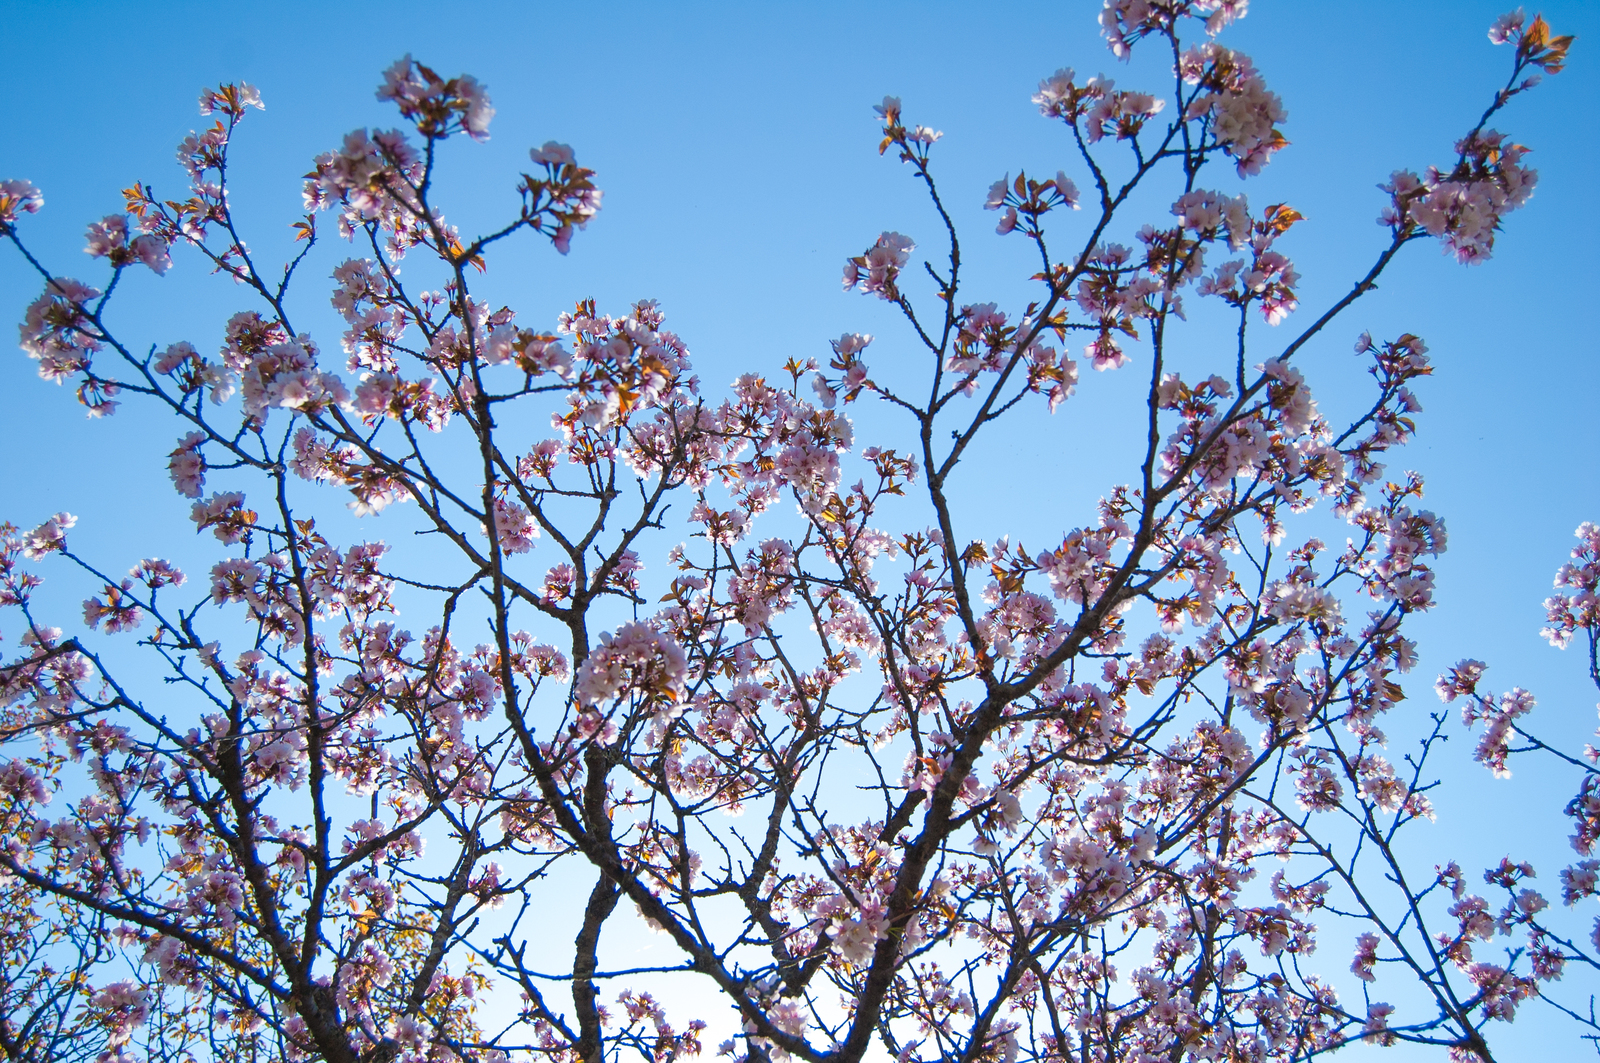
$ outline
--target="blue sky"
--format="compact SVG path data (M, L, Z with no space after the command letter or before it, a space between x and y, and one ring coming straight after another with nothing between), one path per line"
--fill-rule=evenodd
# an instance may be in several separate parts
M937 260L936 221L902 166L878 156L871 105L888 92L904 98L907 120L943 130L935 168L964 233L970 301L1026 302L1031 262L1019 240L997 238L981 203L989 182L1021 168L1047 175L1073 162L1066 137L1028 102L1038 80L1063 65L1159 91L1168 81L1157 55L1119 65L1096 35L1094 3L991 3L271 5L48 3L12 0L0 49L0 77L11 112L0 140L0 178L29 178L45 192L45 211L23 223L24 239L51 267L93 283L98 273L81 253L84 225L120 207L119 189L138 179L175 194L183 182L171 151L199 119L194 102L200 87L242 78L259 86L268 110L250 115L235 148L235 206L267 262L285 257L309 160L354 127L396 124L372 94L382 68L407 51L448 75L469 71L486 84L498 110L489 144L452 143L445 154L445 210L469 234L508 219L528 147L553 139L570 143L607 192L603 211L564 260L530 239L492 259L486 292L540 326L586 295L617 313L641 296L659 299L713 393L742 371L774 371L787 357L826 357L826 341L847 330L876 334L871 361L889 365L911 340L879 303L839 292L839 268L884 229L910 234ZM1467 270L1428 246L1411 247L1380 288L1309 350L1304 367L1329 410L1353 409L1366 379L1349 350L1356 333L1423 335L1436 359L1417 442L1391 464L1426 474L1429 503L1450 525L1437 612L1416 622L1425 655L1411 697L1431 709L1430 676L1464 655L1489 660L1494 687L1527 686L1541 698L1538 727L1577 745L1594 728L1594 698L1576 654L1560 655L1539 640L1540 604L1581 520L1600 520L1600 378L1590 308L1596 283L1600 4L1568 0L1544 7L1556 32L1579 34L1571 65L1493 123L1532 149L1541 180L1532 204L1510 217L1493 261ZM1475 0L1258 4L1222 41L1249 54L1288 107L1290 147L1245 188L1255 205L1287 200L1308 218L1283 245L1305 279L1289 331L1340 295L1381 246L1379 183L1395 168L1442 163L1505 76L1511 57L1484 37L1500 6ZM62 508L82 516L77 545L117 568L194 542L164 469L176 430L131 409L94 423L19 352L1 358L0 517L27 526ZM1076 411L1020 422L965 484L975 537L1072 525L1070 513L1130 474L1118 465L1141 385L1136 366L1086 382ZM1548 880L1565 857L1558 810L1571 791L1566 775L1525 770L1504 784L1462 768L1435 838L1440 849L1475 843L1496 859L1532 816L1554 841L1536 861ZM130 276L116 317L135 344L210 343L244 299L181 254L168 277ZM331 239L303 278L299 304L326 348L338 342L324 278L343 252ZM0 250L0 319L15 321L40 287L15 252ZM896 427L880 411L859 411L864 428L886 435ZM1219 338L1197 328L1195 358ZM1153 200L1121 236L1166 206Z

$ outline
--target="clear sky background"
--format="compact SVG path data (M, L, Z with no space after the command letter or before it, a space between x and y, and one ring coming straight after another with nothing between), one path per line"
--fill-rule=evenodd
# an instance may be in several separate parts
M92 283L103 274L81 253L85 224L121 207L118 189L143 179L165 196L184 187L172 148L200 119L194 105L200 87L238 78L258 85L268 110L250 114L234 147L234 204L262 261L285 259L309 161L355 127L398 124L372 94L382 69L407 51L448 76L469 71L486 84L498 111L488 145L452 142L444 154L445 212L469 236L510 219L528 147L553 139L570 143L606 191L604 209L564 260L531 238L497 252L482 291L537 328L586 295L616 314L638 297L656 297L693 352L712 397L741 371L774 371L787 357L823 357L841 331L873 332L873 369L911 355L911 338L877 301L839 292L840 266L885 229L910 234L936 262L944 255L935 219L903 166L878 156L872 107L886 92L904 97L907 121L944 130L934 166L964 237L969 302L996 300L1018 314L1034 267L1020 239L993 236L994 215L980 210L986 186L1006 173L1079 173L1064 130L1041 119L1028 97L1060 65L1162 92L1171 79L1154 53L1119 65L1096 34L1097 3L520 4L113 4L10 1L0 51L7 120L0 138L0 178L29 178L45 192L46 208L21 226L28 244L52 268ZM1512 215L1491 262L1467 270L1426 244L1408 249L1381 287L1310 347L1302 364L1330 413L1355 410L1368 379L1349 350L1356 333L1423 335L1435 359L1418 440L1390 466L1420 470L1451 533L1435 612L1413 622L1425 655L1401 712L1432 710L1431 676L1465 655L1490 661L1493 687L1527 686L1541 699L1535 728L1578 746L1595 726L1595 699L1577 653L1559 654L1540 640L1541 602L1581 520L1600 520L1600 380L1595 341L1600 3L1569 0L1544 7L1556 33L1578 33L1570 67L1492 123L1532 149L1541 182L1531 205ZM1221 39L1251 56L1288 108L1291 146L1245 188L1255 206L1287 200L1308 218L1281 244L1304 277L1301 311L1278 328L1285 338L1345 291L1382 246L1380 184L1394 168L1443 164L1505 77L1512 57L1484 37L1500 5L1478 1L1259 3ZM74 546L118 570L150 554L183 558L196 542L164 469L176 428L128 407L109 421L86 422L69 389L42 384L26 356L0 357L0 517L29 527L61 508L81 515ZM1061 535L1109 486L1127 480L1144 370L1135 365L1088 381L1061 415L1028 419L972 461L964 490L974 537ZM1529 849L1548 891L1568 854L1560 811L1574 784L1567 772L1522 770L1505 783L1465 764L1471 741L1453 740L1439 826L1416 832L1419 867L1454 854L1469 868ZM188 339L207 351L245 298L182 253L165 279L133 271L114 318L137 347ZM346 250L330 237L300 279L297 316L331 350L342 327L327 306L327 275ZM41 287L12 249L0 247L0 321L16 321ZM1542 1014L1526 1012L1504 1059L1531 1059L1556 1045ZM859 409L862 443L887 442L895 424L878 411ZM1200 366L1224 335L1197 327L1184 356ZM1339 973L1349 962L1343 943L1329 943L1318 965ZM1119 233L1165 216L1166 195ZM1283 340L1256 329L1261 359ZM1231 172L1210 182L1232 192Z

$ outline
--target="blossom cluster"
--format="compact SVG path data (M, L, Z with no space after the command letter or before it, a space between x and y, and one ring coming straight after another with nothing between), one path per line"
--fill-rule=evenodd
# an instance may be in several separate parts
M1235 160L1239 177L1258 174L1274 153L1289 143L1276 127L1288 117L1280 98L1269 90L1248 56L1210 42L1189 50L1180 57L1178 67L1184 81L1201 89L1186 109L1187 119L1204 119L1217 144Z
M1476 263L1490 257L1502 216L1527 203L1537 181L1537 172L1521 164L1527 149L1506 141L1503 135L1493 130L1476 131L1456 144L1457 164L1447 173L1431 167L1422 177L1410 171L1396 171L1382 188L1390 194L1391 204L1381 215L1378 222L1403 235L1426 235L1440 238L1445 251L1454 253L1461 263Z
M1577 632L1586 630L1592 647L1600 635L1600 526L1586 521L1575 532L1581 543L1571 551L1572 560L1559 569L1553 582L1559 593L1546 599L1547 625L1540 633L1553 645L1565 649Z

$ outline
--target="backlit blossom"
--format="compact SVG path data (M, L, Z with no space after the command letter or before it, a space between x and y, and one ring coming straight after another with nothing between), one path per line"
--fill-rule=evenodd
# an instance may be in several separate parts
M686 662L682 648L671 638L642 623L632 623L621 626L615 633L602 634L598 645L579 669L576 680L576 695L583 705L601 704L631 689L648 698L675 701L682 696Z
M488 140L488 124L495 112L484 89L473 77L466 75L446 80L408 54L397 61L384 74L384 81L377 89L377 99L395 102L404 116L415 121L420 132L429 137L443 137L457 127L476 140Z
M1248 56L1211 42L1183 52L1178 69L1186 81L1205 89L1190 105L1185 117L1205 119L1218 144L1236 160L1240 177L1257 174L1274 153L1288 143L1276 127L1288 118L1280 97L1268 90Z
M894 283L900 271L907 263L909 254L916 246L909 238L895 232L884 232L865 254L847 262L844 275L845 291L857 287L864 293L877 294L882 298L891 301L899 296Z
M203 433L189 433L179 442L179 446L171 452L168 468L175 487L179 493L191 498L199 498L205 482L205 461L198 448L205 438Z
M533 548L533 540L538 538L540 534L538 526L532 519L527 509L515 501L496 499L494 511L496 533L501 549L512 554L527 552Z
M20 212L36 213L42 208L44 200L41 192L29 181L10 179L0 182L0 226L10 225L15 222Z

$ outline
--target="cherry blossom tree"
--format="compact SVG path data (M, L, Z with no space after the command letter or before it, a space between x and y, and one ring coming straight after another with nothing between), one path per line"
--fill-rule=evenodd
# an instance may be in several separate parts
M577 305L554 322L527 322L474 287L505 240L543 238L562 254L602 206L594 175L560 142L531 150L518 213L496 231L465 237L439 206L440 144L487 137L494 110L481 83L402 58L378 86L401 126L352 132L307 175L297 257L276 271L252 252L229 200L230 148L261 95L244 83L204 91L205 128L179 146L188 190L171 200L138 183L86 239L106 279L74 281L32 254L23 232L44 198L27 180L0 182L0 232L42 279L20 335L45 380L70 381L92 416L138 402L175 419L170 480L219 547L209 571L74 552L69 513L2 527L0 593L13 643L0 668L0 1048L10 1060L657 1060L717 1053L737 1061L1300 1060L1352 1042L1434 1045L1457 1060L1490 1059L1519 1009L1553 1005L1593 1040L1600 937L1566 909L1600 892L1598 754L1570 755L1534 736L1529 693L1483 690L1481 661L1462 661L1437 686L1481 732L1476 758L1498 773L1513 755L1550 756L1577 774L1575 861L1553 907L1526 864L1415 866L1396 839L1434 812L1433 779L1452 715L1436 710L1418 743L1396 752L1384 732L1417 655L1405 621L1431 607L1445 523L1421 506L1422 480L1387 464L1412 435L1429 351L1418 335L1368 336L1352 319L1363 296L1417 242L1480 264L1535 186L1526 151L1490 123L1566 58L1571 39L1515 12L1489 31L1511 54L1509 77L1437 168L1393 173L1371 264L1331 306L1300 309L1290 204L1254 205L1236 187L1284 151L1286 107L1246 56L1217 42L1244 0L1108 0L1100 24L1113 52L1170 51L1172 83L1147 93L1063 69L1043 78L1033 101L1076 153L1071 173L1005 175L984 202L1038 262L1015 296L968 302L960 241L932 163L939 134L883 99L880 143L929 197L935 248L887 231L844 265L844 287L892 304L917 355L876 363L870 335L846 333L819 360L752 367L723 394L702 385L658 305ZM960 501L976 448L1032 404L1069 418L1088 371L1142 374L1142 451L1086 513L1062 508L1060 537L1032 550ZM189 263L223 275L239 307L221 336L124 337L109 312L125 271ZM1588 524L1548 606L1551 642L1586 641L1598 686L1600 531ZM1372 379L1369 404L1344 420L1323 414L1298 364L1308 344L1345 328ZM314 246L350 245L331 279L340 346L295 327L289 296ZM381 528L424 531L433 550L419 567L380 540L335 542L341 505ZM72 634L42 608L38 587L50 571L94 581ZM658 934L671 960L619 967L607 941ZM865 442L846 409L880 403L896 432Z

